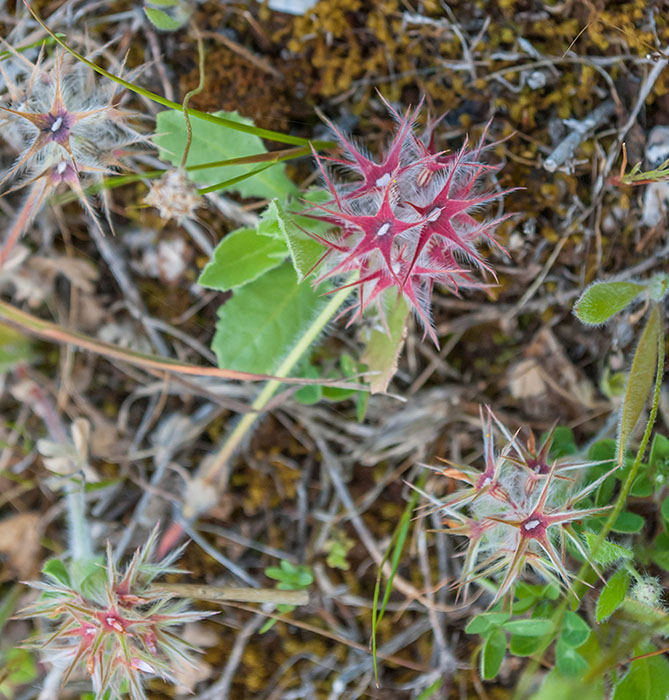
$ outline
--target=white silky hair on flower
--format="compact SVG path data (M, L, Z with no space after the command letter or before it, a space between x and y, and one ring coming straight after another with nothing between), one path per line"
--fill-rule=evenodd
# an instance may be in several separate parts
M600 463L567 457L548 461L555 425L538 449L531 433L526 447L501 423L488 407L486 416L481 410L484 442L485 469L481 471L447 462L447 466L440 470L444 475L465 485L442 500L437 499L432 511L441 512L448 533L466 538L468 542L462 574L456 585L459 591L465 591L480 578L493 578L500 582L491 606L512 590L528 566L545 579L555 581L571 591L571 576L563 559L563 553L568 545L589 561L589 556L581 537L573 528L573 523L605 514L611 506L578 507L582 500L597 490L610 471L589 482L584 481L589 468ZM507 442L499 452L494 448L493 424L497 426Z

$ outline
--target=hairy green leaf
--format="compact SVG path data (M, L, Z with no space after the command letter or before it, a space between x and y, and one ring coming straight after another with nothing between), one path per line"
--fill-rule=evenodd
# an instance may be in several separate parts
M590 325L598 325L604 323L613 315L621 311L641 293L647 286L637 283L620 281L618 282L595 282L585 290L574 306L574 313L581 322Z
M626 597L621 606L621 610L625 617L631 621L637 628L641 625L649 626L648 632L665 636L669 636L669 616L663 607L654 607L645 603L641 602L630 597Z
M647 401L653 385L657 369L658 341L661 331L661 320L658 308L655 304L650 313L635 353L626 389L619 425L618 435L617 458L618 464L622 465L627 444Z
M548 619L544 619L530 618L531 619L510 620L502 625L505 630L515 635L536 637L537 636L542 637L548 634L553 630L554 624L552 620Z
M506 650L506 636L501 629L495 629L486 637L481 653L481 677L485 680L490 680L495 678L501 666Z
M599 597L596 608L596 618L597 622L607 619L622 603L629 587L630 581L630 575L626 569L621 569L613 574L602 590Z
M297 284L291 264L286 263L242 287L221 307L212 346L221 366L246 371L273 374L300 337L308 330L318 313L324 308L328 300L318 296L309 284Z
M301 215L300 212L310 210L310 203L324 203L330 199L329 193L321 189L309 191L303 195L300 201L295 200L284 206L276 199L272 201L262 215L257 228L259 235L278 238L284 241L289 251L292 262L300 281L315 270L316 264L325 251L325 247L305 233L323 236L332 228L330 224Z
M633 554L630 550L615 543L606 540L601 543L594 557L594 562L607 566L611 565L619 561L632 558ZM597 535L587 530L585 534L589 552L591 557L593 547L597 539Z
M258 235L254 229L241 228L226 235L215 249L212 257L203 270L198 280L200 285L221 291L226 291L243 285L256 279L266 272L280 265L289 252L281 240Z
M198 119L190 119L193 137L186 165L193 166L267 152L259 136L229 130L214 123ZM238 192L244 197L281 198L298 190L285 173L285 165L278 163L227 188ZM186 142L186 131L183 113L173 110L167 110L157 114L154 142L160 150L160 157L176 166L180 164ZM216 167L189 171L189 177L195 182L205 185L211 185L243 175L253 169L253 165L243 164ZM252 126L252 121L244 118L236 113L217 112L214 116L225 118L231 121Z

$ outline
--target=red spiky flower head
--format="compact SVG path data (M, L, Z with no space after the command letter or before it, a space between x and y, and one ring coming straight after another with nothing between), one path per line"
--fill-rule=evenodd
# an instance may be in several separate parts
M316 266L319 272L315 285L328 278L340 278L347 273L358 273L348 285L357 287L359 296L351 321L374 301L384 319L384 304L393 302L392 295L402 295L419 318L429 336L438 344L430 313L431 296L435 283L444 286L456 293L462 288L487 286L470 274L472 266L494 276L494 272L477 251L477 243L484 239L496 244L492 234L495 226L506 217L480 222L472 214L486 204L503 196L507 192L481 192L480 182L484 174L492 168L479 162L483 144L471 150L466 142L456 155L447 155L434 149L434 129L438 121L429 123L426 131L420 139L412 131L421 105L402 116L387 105L399 124L389 146L377 161L328 123L338 137L343 153L342 157L315 157L331 200L323 204L313 204L309 216L340 228L339 232L326 237L309 234L324 246L325 250ZM327 162L354 175L354 181L338 182L327 168Z

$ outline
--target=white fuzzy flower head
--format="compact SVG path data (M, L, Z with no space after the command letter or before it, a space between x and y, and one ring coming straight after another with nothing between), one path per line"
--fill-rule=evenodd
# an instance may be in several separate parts
M98 83L90 69L78 63L69 64L59 55L47 64L30 64L24 57L12 56L9 60L20 62L23 70L6 71L3 75L8 92L0 98L0 136L18 153L16 162L0 179L0 185L18 177L18 182L8 191L29 187L24 203L6 237L0 255L0 265L7 260L14 244L25 231L50 195L61 185L65 185L73 191L98 227L97 217L84 191L89 184L100 184L104 177L129 167L134 145L147 140L129 125L128 116L117 106L112 83ZM103 192L103 201L108 216L107 194ZM29 72L25 65L33 67Z
M132 700L147 700L143 684L145 678L157 675L175 684L173 669L194 664L193 653L198 650L176 634L177 627L212 614L188 611L186 602L174 599L168 592L154 589L153 581L160 576L178 571L172 565L183 549L176 550L161 561L153 562L158 536L156 527L144 546L138 549L124 572L117 569L108 544L106 565L94 568L79 584L60 562L58 566L44 567L48 581L32 582L30 586L44 592L42 596L19 616L26 618L40 617L55 621L55 629L42 638L32 639L25 645L42 650L46 660L66 665L62 683L66 682L76 668L83 668L90 677L97 700L121 697L124 687Z
M448 533L465 537L469 542L458 587L466 592L471 583L482 577L491 577L499 580L499 586L491 606L511 591L528 565L545 580L558 581L571 591L571 575L566 568L562 555L568 542L586 560L588 555L580 536L573 530L572 523L586 518L601 515L610 507L577 508L577 504L598 488L609 473L586 485L579 485L582 476L594 463L567 458L550 462L548 458L554 429L537 449L533 434L525 446L502 425L488 408L487 419L481 412L485 465L484 471L448 463L448 468L438 469L443 475L463 483L463 488L455 491L442 501L431 499L442 516ZM508 442L499 453L494 448L493 421Z

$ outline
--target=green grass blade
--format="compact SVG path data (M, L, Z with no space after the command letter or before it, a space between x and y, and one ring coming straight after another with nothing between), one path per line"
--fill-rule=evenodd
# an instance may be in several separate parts
M270 163L238 176L234 177L213 185L199 189L198 190L198 194L203 195L225 188L252 177L257 174L266 170L275 163Z
M389 546L379 566L374 592L372 612L372 649L375 680L378 685L377 640L376 635L378 627L384 615L392 589L392 584L400 563L400 559L411 524L411 516L417 505L420 495L419 490L414 490L394 533ZM383 566L390 557L391 563L391 572L386 585L380 611L378 607L381 584L381 578ZM417 482L418 489L423 488L428 472L424 471Z
M52 37L47 37L13 49L14 50L8 50L0 51L0 61L10 57L15 53L21 53L30 49L38 47L42 45L52 45L56 40ZM56 37L65 37L65 34L60 33L56 33Z

